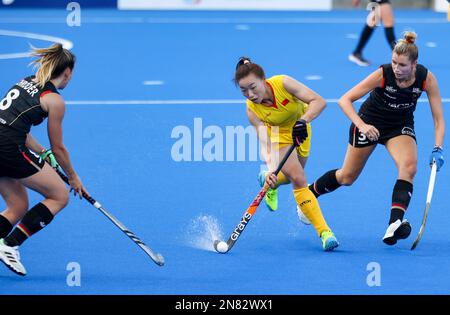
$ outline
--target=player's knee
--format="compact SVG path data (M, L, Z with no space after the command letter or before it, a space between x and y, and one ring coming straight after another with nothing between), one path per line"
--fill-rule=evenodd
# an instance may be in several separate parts
M293 185L294 187L298 188L302 188L307 186L307 183L305 177L304 178L303 174L296 174L288 177L290 181Z
M15 219L20 220L26 213L28 209L29 205L28 201L26 200L16 200L13 205L8 204L5 213L7 213L7 216L10 217L17 218Z
M61 193L61 197L60 201L63 209L69 202L69 191L66 189L64 189Z
M393 27L394 25L394 18L392 14L388 12L387 12L383 14L381 19L384 27Z
M63 187L54 191L53 191L51 196L48 196L48 199L52 199L55 204L55 206L61 209L65 207L69 202L69 191Z
M12 208L14 212L20 215L24 215L27 211L29 207L29 204L27 200L22 200L15 202L15 203Z
M407 161L400 167L400 171L404 174L413 179L417 172L417 165L416 161Z
M392 20L387 19L389 20L383 20L383 26L386 28L390 28L394 26L394 21Z

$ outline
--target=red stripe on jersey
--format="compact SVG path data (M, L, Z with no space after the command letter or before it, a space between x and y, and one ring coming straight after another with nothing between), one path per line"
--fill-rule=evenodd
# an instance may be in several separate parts
M284 99L282 102L282 105L286 106L289 102L289 100L288 99Z
M55 93L54 92L50 90L45 90L47 91L42 92L40 96L40 98L41 98L46 95L51 93Z
M385 83L384 70L383 66L378 67L382 69L382 74L383 74L380 87L384 89L385 87Z
M427 79L423 80L422 87L422 91L425 91L426 89L426 80Z
M31 164L33 164L33 163L30 159L25 153L26 152L21 151L23 152L21 152L23 157Z
M274 100L273 104L270 106L278 109L277 105L276 104L276 98L275 93L273 89L273 88L270 83L266 81L267 84L270 88L273 94Z

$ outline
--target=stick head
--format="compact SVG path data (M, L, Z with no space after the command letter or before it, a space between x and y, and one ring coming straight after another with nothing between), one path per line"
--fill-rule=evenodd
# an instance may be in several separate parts
M413 244L411 248L411 250L414 250L417 246L419 242L421 239L424 229L423 230L424 224L424 222L419 231L419 233Z
M158 253L156 256L156 258L157 258L155 262L156 262L156 264L160 266L164 266L165 261L164 260L164 259L162 255Z
M224 253L228 252L229 248L227 243L223 241L215 240L213 245L215 250L220 253Z

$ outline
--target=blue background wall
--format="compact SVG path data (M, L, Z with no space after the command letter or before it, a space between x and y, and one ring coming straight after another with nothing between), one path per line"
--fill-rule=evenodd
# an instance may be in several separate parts
M70 0L37 0L39 1L33 0L16 0L11 4L7 5L3 4L3 1L0 1L0 8L10 8L27 7L31 8L35 7L42 8L66 8L67 4L71 2ZM81 7L117 7L117 0L76 0L76 2L80 4Z

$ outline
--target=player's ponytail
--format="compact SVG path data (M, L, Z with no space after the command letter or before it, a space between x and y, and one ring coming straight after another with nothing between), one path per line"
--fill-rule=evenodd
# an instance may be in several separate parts
M43 88L47 82L59 76L68 68L73 69L76 61L76 57L68 50L64 48L59 42L47 48L36 48L32 47L31 55L39 57L38 59L32 62L38 69L36 73L36 80L39 87Z
M250 58L246 57L240 57L238 62L236 66L236 69L233 81L237 85L240 80L245 77L252 73L258 77L259 78L264 80L265 79L265 75L264 71L261 66L252 62Z
M398 41L398 42L395 46L393 51L397 54L400 55L407 55L412 62L416 61L418 58L418 48L415 43L417 36L416 32L410 31L406 31L403 36L404 38Z

